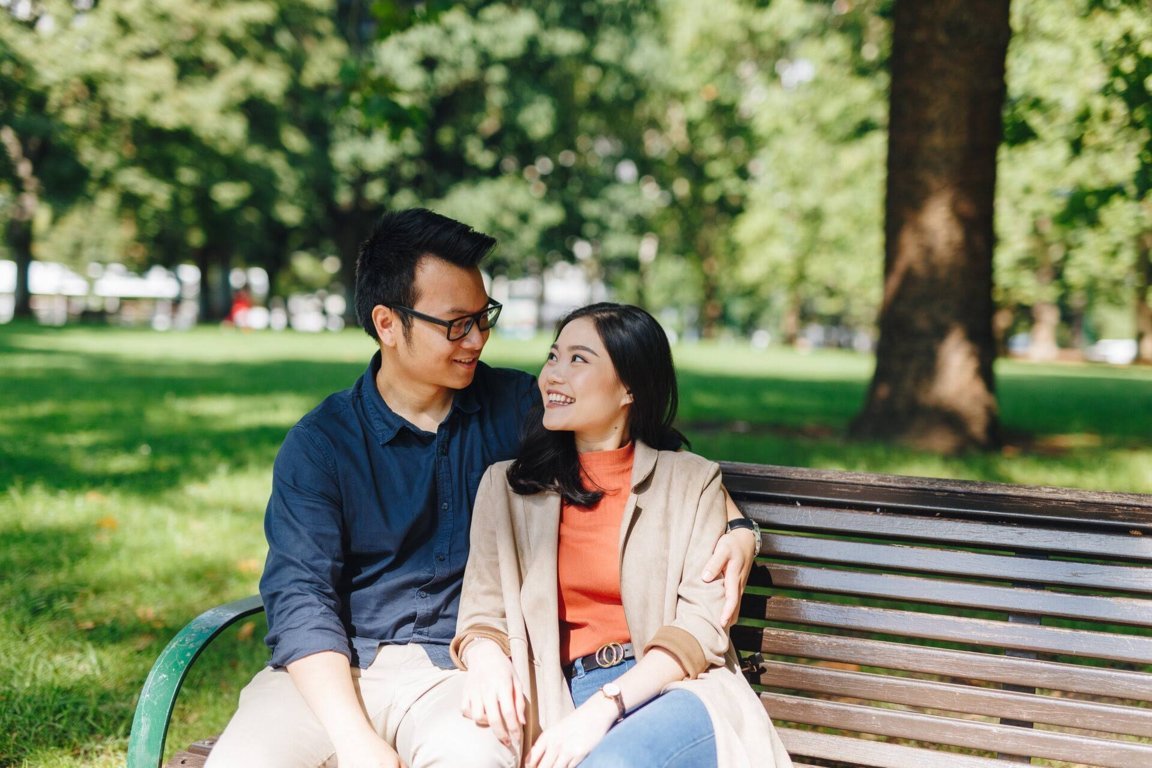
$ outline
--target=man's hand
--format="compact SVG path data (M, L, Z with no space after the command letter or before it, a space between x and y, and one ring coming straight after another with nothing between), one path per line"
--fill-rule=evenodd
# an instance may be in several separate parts
M396 752L385 740L374 733L359 733L354 737L346 739L337 750L337 764L343 768L347 766L354 768L407 768Z
M397 753L374 729L360 703L352 678L348 658L334 651L322 651L289 663L286 668L294 684L324 727L335 748L339 765L343 768L406 768Z
M522 728L526 721L526 701L510 660L495 641L482 637L477 637L467 644L465 651L467 670L462 711L464 716L474 721L477 725L490 727L493 733L502 744L514 750L518 748L521 740Z
M724 579L725 599L720 618L724 626L730 626L737 617L737 610L755 558L755 536L749 529L737 529L723 535L718 541L711 557L705 566L702 577L706 581L712 581L722 573Z
M705 565L702 575L703 581L710 582L722 573L724 577L725 600L721 613L721 621L724 626L729 626L735 621L739 604L756 556L756 536L748 529L737 529L721 536L716 545L713 554ZM742 514L725 490L725 496L728 520L739 518Z
M580 707L543 732L532 747L525 762L526 768L574 768L598 745L618 717L618 709L615 703L600 695L595 695Z

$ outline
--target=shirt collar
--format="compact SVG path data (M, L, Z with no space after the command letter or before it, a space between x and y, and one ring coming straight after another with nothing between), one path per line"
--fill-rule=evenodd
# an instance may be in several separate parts
M381 396L376 385L376 378L381 366L381 353L378 349L372 358L365 372L358 383L369 423L379 442L385 444L392 440L403 428L415 434L425 434L407 420L395 413ZM475 378L472 384L454 394L452 407L448 419L455 410L467 414L474 414L480 410L480 403L475 391ZM486 364L478 363L478 376L481 367L486 368Z

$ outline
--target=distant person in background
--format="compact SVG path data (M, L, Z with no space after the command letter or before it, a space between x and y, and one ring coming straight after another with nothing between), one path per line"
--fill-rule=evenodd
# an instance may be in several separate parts
M453 656L469 676L462 705L466 715L490 727L533 768L688 768L729 767L784 768L792 764L758 697L743 677L722 616L724 587L699 579L716 541L725 533L728 517L719 466L678 448L683 438L672 426L677 411L677 388L669 343L657 320L640 308L606 303L578 309L564 319L538 378L540 405L516 460L493 465L480 482Z
M251 296L245 288L239 288L233 294L232 302L229 313L225 319L224 323L239 329L246 329L249 327L248 320L248 314L252 307L252 303Z
M239 707L210 755L209 768L314 768L318 766L407 768L513 766L517 756L490 729L462 716L460 706L465 678L452 664L449 648L455 629L473 505L479 480L491 463L516 457L524 422L535 400L535 379L525 372L489 367L478 360L502 308L487 293L478 265L496 241L466 225L427 210L415 209L386 214L362 247L357 262L355 299L358 319L378 349L364 373L350 389L333 394L291 428L277 456L265 519L268 554L260 585L269 623L270 663L241 691ZM737 530L722 539L708 568L724 577L733 609L755 553L752 534Z

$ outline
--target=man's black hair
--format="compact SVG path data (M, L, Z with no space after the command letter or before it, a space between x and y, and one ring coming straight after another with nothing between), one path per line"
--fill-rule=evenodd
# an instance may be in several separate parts
M420 297L415 288L415 270L422 257L431 256L463 268L476 267L496 244L495 239L460 222L423 208L415 208L385 213L361 247L356 264L355 303L358 321L371 338L378 339L372 318L372 311L377 305L414 307ZM401 312L401 321L407 336L413 319Z

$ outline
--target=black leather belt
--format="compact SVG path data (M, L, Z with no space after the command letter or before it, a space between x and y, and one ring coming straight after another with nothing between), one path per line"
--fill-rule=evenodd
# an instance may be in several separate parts
M579 665L586 672L595 669L612 667L635 657L633 645L629 643L609 643L603 646L593 653L583 656L567 666L564 670L567 677L571 678L577 674Z

